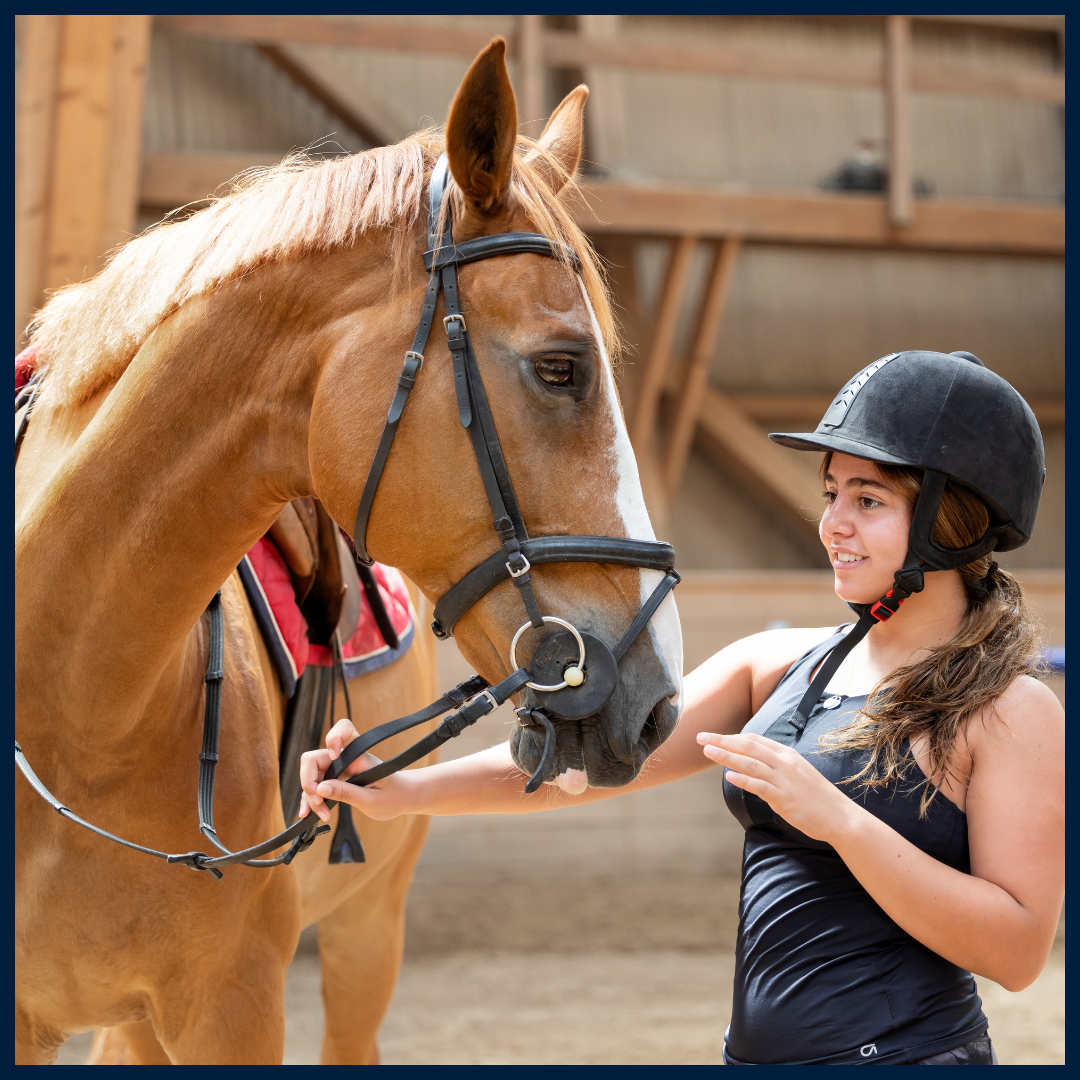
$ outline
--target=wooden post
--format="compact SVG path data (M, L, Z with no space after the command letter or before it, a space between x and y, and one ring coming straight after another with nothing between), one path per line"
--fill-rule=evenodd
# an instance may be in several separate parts
M15 345L21 347L27 322L41 301L44 287L44 255L52 155L56 92L63 16L58 15L27 15L21 46L18 96L16 110L15 212Z
M142 110L151 16L142 15L66 15L63 22L44 256L44 287L51 290L82 279L100 269L106 252L132 234L138 202Z
M889 188L889 220L894 227L904 228L910 226L914 221L910 104L911 68L911 16L889 15L886 19L886 83L885 90Z
M728 237L723 240L718 249L701 314L698 330L687 368L684 386L679 400L663 473L663 480L669 499L673 499L681 481L692 441L708 376L709 364L713 356L740 243L739 237Z
M691 235L683 235L674 244L655 321L655 326L648 358L643 376L638 386L631 430L631 441L639 458L650 449L659 399L669 364L679 315L683 302L697 238Z
M520 89L519 106L519 127L523 133L533 138L539 138L547 119L545 104L543 37L543 15L520 15L518 34L518 80Z

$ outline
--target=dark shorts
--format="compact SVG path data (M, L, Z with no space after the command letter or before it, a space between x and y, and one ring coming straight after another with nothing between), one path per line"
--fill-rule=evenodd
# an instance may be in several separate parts
M916 1065L996 1065L998 1062L989 1037L983 1036L952 1050L937 1053L915 1062Z

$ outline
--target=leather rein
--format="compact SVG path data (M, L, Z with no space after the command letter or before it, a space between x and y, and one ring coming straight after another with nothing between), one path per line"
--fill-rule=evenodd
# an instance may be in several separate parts
M406 404L422 366L441 291L448 314L443 320L452 359L459 419L470 437L502 550L478 564L444 594L435 606L433 632L445 640L466 611L506 579L514 582L529 620L516 633L510 648L512 674L495 685L479 674L465 681L422 710L374 728L353 741L330 767L329 776L336 779L357 758L380 742L448 713L436 729L395 757L349 779L349 784L367 786L419 760L529 686L545 704L516 710L520 723L546 732L541 760L524 789L531 794L543 783L554 762L555 733L551 718L576 718L597 710L613 692L616 666L679 580L670 543L604 536L568 535L528 537L459 302L456 267L495 256L528 253L562 260L579 272L577 255L536 233L507 233L454 244L449 204L441 237L436 233L449 173L447 155L441 155L430 182L429 249L423 256L429 279L420 321L402 370L358 507L353 534L357 560L363 568L373 564L365 543L372 505ZM134 850L222 878L221 869L238 864L262 868L288 863L329 829L312 813L261 843L233 853L219 840L212 817L220 722L224 637L220 590L207 608L210 636L198 797L200 830L223 855L215 857L196 851L173 854L136 844L86 821L56 798L37 777L16 740L15 762L34 790L62 816L104 838ZM533 593L530 572L534 567L560 562L596 562L662 571L664 575L614 649L562 619L542 614ZM527 629L541 629L549 622L565 630L540 646L538 656L549 642L577 647L577 664L555 661L554 682L538 683L529 669L516 663L516 643ZM17 458L42 379L37 375L16 397L16 412L15 454ZM273 859L260 858L288 844L288 851Z

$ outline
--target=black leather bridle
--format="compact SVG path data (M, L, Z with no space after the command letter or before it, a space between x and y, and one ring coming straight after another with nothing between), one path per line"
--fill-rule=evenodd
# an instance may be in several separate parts
M517 589L529 619L517 632L510 648L511 674L495 686L478 676L459 685L459 692L476 695L471 702L446 718L437 730L398 756L349 779L350 784L367 785L419 759L524 688L533 688L542 705L516 710L521 724L544 729L545 743L541 760L524 790L534 792L546 778L554 757L554 731L550 718L579 718L596 712L609 698L617 681L617 665L680 577L674 569L675 551L669 543L604 536L566 535L529 538L494 422L460 302L457 267L492 257L525 253L560 259L579 272L577 254L539 234L511 232L453 244L451 204L443 205L449 174L448 158L444 152L433 171L429 191L428 249L423 256L429 278L422 312L360 499L352 537L359 562L370 565L366 539L371 509L405 407L422 367L440 293L446 305L444 324L452 360L459 419L469 435L502 549L476 566L442 596L435 607L432 629L439 638L449 638L461 616L499 584L510 579ZM665 574L614 649L595 636L580 632L564 620L542 614L532 591L532 568L558 562L606 563L660 571ZM426 710L371 730L349 744L329 770L335 779L358 757L382 741L432 717ZM563 626L565 630L544 642L533 657L532 672L516 663L516 643L528 628L542 629L546 621ZM575 684L563 677L573 669L583 678ZM445 229L439 236L440 213Z
M452 359L459 418L470 437L502 549L466 573L435 605L433 632L445 640L467 610L503 581L513 580L529 617L515 635L510 648L511 674L496 685L476 674L422 710L374 728L350 743L328 770L335 780L351 763L378 743L451 711L435 730L398 755L348 780L364 787L422 758L527 687L535 691L542 704L516 710L520 724L546 732L542 757L524 790L533 793L544 781L554 762L555 733L551 718L577 719L595 713L611 696L617 681L617 665L679 579L669 543L602 536L569 535L528 537L499 440L459 301L456 267L487 258L526 253L565 260L575 270L580 270L576 254L535 233L507 233L454 244L449 203L441 238L437 232L448 176L448 157L441 155L430 182L428 240L423 263L430 274L423 309L358 506L353 535L357 560L366 567L374 561L366 550L366 536L372 505L406 404L421 369L441 291L448 312L443 320ZM272 838L235 853L219 840L213 822L213 796L216 771L223 669L223 623L219 591L208 608L210 637L199 786L200 831L224 854L215 858L200 852L171 854L135 844L84 820L55 797L37 777L16 741L15 762L37 793L66 819L123 846L220 877L222 868L239 864L263 868L289 862L329 828L311 813ZM662 578L615 647L561 619L542 615L532 590L531 568L559 562L602 563L663 571ZM516 664L516 645L528 628L542 629L547 621L565 628L541 644L532 658L532 671ZM16 424L16 458L41 381L38 377L16 400L16 410L28 405ZM341 813L338 827L352 833L351 815ZM290 843L288 851L272 860L259 857Z

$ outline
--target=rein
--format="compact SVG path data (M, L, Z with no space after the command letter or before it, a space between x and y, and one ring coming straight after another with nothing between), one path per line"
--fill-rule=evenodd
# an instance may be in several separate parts
M449 638L461 617L501 582L512 579L529 619L517 630L510 647L511 674L496 685L476 674L422 710L374 728L353 741L331 765L328 775L336 780L347 766L380 742L448 713L436 729L398 755L348 780L365 787L419 760L527 687L535 691L542 704L516 709L519 723L546 733L540 761L524 790L529 794L540 788L553 764L556 736L552 718L577 719L594 713L609 699L618 679L617 665L680 578L674 568L675 550L668 543L607 536L564 535L529 538L524 524L459 301L456 268L485 258L525 253L563 259L577 272L580 268L576 253L536 233L507 233L454 244L449 205L442 237L436 231L449 173L448 157L441 155L430 182L429 250L423 256L429 279L421 316L361 495L352 537L361 573L375 561L367 552L366 536L372 505L406 404L421 370L441 291L448 313L443 320L452 359L459 420L468 432L502 549L476 566L442 596L435 607L432 628L438 638ZM222 868L238 865L266 868L288 863L329 829L313 813L257 845L233 853L220 841L212 817L220 724L224 637L220 589L209 605L210 638L198 796L200 831L223 855L215 857L196 851L172 854L133 843L84 820L53 795L34 772L16 740L15 762L35 791L63 817L104 838L134 850L222 878ZM594 562L657 570L665 574L615 647L559 618L542 614L533 592L530 571L535 567L561 562ZM541 628L552 622L565 629L542 643L531 661L534 672L516 663L516 646L524 631ZM41 381L37 375L16 397L16 410L28 406L15 424L16 461ZM343 803L330 855L354 839L361 852L347 806ZM260 858L287 844L290 849L274 859ZM577 651L577 661L564 659L568 649ZM347 707L352 710L342 668Z

